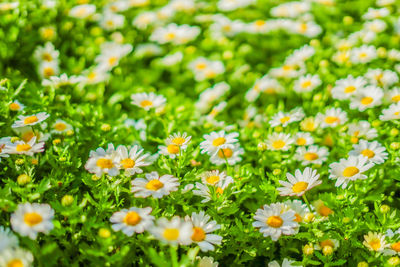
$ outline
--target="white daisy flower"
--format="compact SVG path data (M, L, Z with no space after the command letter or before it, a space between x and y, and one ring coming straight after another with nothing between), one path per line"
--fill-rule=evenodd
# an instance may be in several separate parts
M128 236L132 236L135 233L142 233L150 228L153 224L154 216L150 215L152 208L150 207L142 208L132 207L128 209L123 209L114 213L111 217L109 221L113 223L112 228L115 231L121 231Z
M396 72L390 70L376 69L369 69L365 75L365 76L369 81L371 83L374 85L384 87L382 88L387 88L391 86L399 81L399 78Z
M101 177L103 174L107 174L111 176L115 176L119 174L118 164L116 151L115 150L113 144L108 144L107 151L102 148L98 148L94 151L90 151L89 158L85 165L85 169L91 173L94 173L97 177Z
M378 142L377 141L369 142L365 140L360 140L359 144L354 144L353 146L353 150L349 152L349 155L353 156L357 156L361 155L368 158L369 162L371 162L375 164L380 164L384 163L387 158L388 154L387 152L386 154L386 148L383 146Z
M322 32L322 28L317 24L313 21L310 21L306 22L296 22L292 23L291 27L288 28L289 31L304 35L310 38L314 37L318 35Z
M336 81L335 85L332 89L331 91L332 97L339 100L343 100L348 99L355 94L360 91L366 86L367 82L363 77L353 77L352 75L348 75L346 78L342 79Z
M291 134L280 133L274 132L268 136L266 141L265 141L269 150L278 151L286 151L290 149L294 141L290 135Z
M218 9L222 11L231 11L235 10L239 8L243 8L248 6L255 2L255 0L219 0L217 4Z
M325 239L315 244L314 249L317 250L322 250L326 247L330 247L333 249L331 250L336 250L339 246L340 244L338 240L329 238L327 239Z
M128 148L122 145L119 145L116 150L116 157L117 165L119 169L123 169L125 171L125 175L132 176L137 173L141 173L144 171L140 168L152 164L147 160L151 156L148 154L143 154L143 149L136 145L132 146L128 151Z
M34 257L30 251L19 247L15 248L10 248L3 251L0 251L0 266L9 267L29 267L33 266Z
M55 76L59 74L59 70L58 61L50 61L52 62L46 61L42 61L37 68L37 71L39 75L42 79L48 78L52 76Z
M371 251L377 252L379 253L383 252L386 247L388 247L388 243L387 245L385 238L385 235L378 233L368 232L368 234L366 235L364 235L364 240L363 245Z
M297 267L295 266L299 267L299 265L298 264L294 264L295 262L295 261L287 259L288 258L284 258L282 262L282 265L278 265L280 264L276 261L273 261L269 263L268 262L268 267Z
M8 147L12 146L11 137L2 137L4 138L0 138L0 162L2 157L9 157L9 156L6 149L5 149L7 145Z
M281 196L301 196L308 191L314 187L319 185L323 182L318 178L320 177L316 170L306 167L302 173L298 168L295 172L295 176L289 173L285 174L289 182L279 180L280 184L284 187L277 188Z
M375 128L371 127L371 124L367 121L360 120L360 121L353 123L348 124L348 134L349 136L350 134L352 143L358 143L359 139L359 138L363 138L367 140L369 140L377 137L378 135L377 131Z
M140 197L145 198L151 196L155 198L161 198L166 195L169 195L172 191L177 191L180 184L177 178L171 175L165 175L161 176L155 171L145 174L145 178L137 178L132 181L132 185L131 192L135 193L135 197Z
M222 62L220 61L212 61L207 59L203 57L200 57L196 59L189 63L188 68L193 72L196 81L201 81L206 79L210 79L216 77L216 76L225 72L225 68Z
M123 15L117 14L113 12L106 11L101 18L99 22L100 26L104 29L110 31L111 31L122 28L124 26L125 18Z
M39 142L45 142L49 139L50 135L49 133L43 133L36 129L31 128L33 127L27 126L26 127L22 127L16 128L13 129L22 140L26 143L27 143L34 137L36 137L36 141Z
M198 261L198 265L195 266L200 267L218 267L219 264L216 260L215 262L213 257L202 256L204 257L197 256L196 259Z
M314 140L312 136L309 132L297 132L295 136L294 137L294 141L295 145L300 146L305 146L312 145L314 142Z
M386 92L386 98L387 98L389 102L394 103L399 103L400 101L400 88L398 87L396 87Z
M326 109L325 114L319 113L316 116L316 120L317 122L322 128L333 127L344 124L348 120L347 117L347 113L341 109L339 108L331 108L327 110Z
M337 187L342 186L342 188L346 188L349 182L350 181L354 181L358 179L365 179L368 177L363 173L375 165L369 161L368 163L368 158L361 155L358 156L351 156L347 159L342 159L338 162L333 163L329 165L330 179L337 179L335 186Z
M302 162L302 165L306 165L313 164L320 165L327 160L327 158L329 154L328 149L324 147L320 147L313 145L306 148L304 146L296 148L295 159Z
M58 119L52 124L51 129L52 127L52 133L61 134L69 131L73 129L72 126L63 120L59 119Z
M193 194L196 195L200 196L204 198L201 202L201 203L205 203L211 200L212 198L212 194L209 188L213 188L215 192L217 197L223 194L224 194L225 190L232 184L234 183L233 177L227 176L223 179L219 180L219 182L218 182L212 186L210 186L206 184L198 183L197 181L196 186L196 190L193 190Z
M184 24L185 25L179 25L172 23L162 27L156 28L150 37L150 40L157 42L160 44L171 43L175 45L179 45L187 43L195 39L199 35L201 31L198 26L192 26Z
M158 239L164 242L174 245L176 244L187 245L191 244L192 242L191 236L193 235L193 226L191 222L185 221L179 217L175 215L170 221L163 217L157 220L155 225L149 229L150 233L154 235Z
M278 81L278 80L272 78L267 75L266 75L261 78L257 80L254 84L247 92L245 96L246 100L250 102L254 102L259 97L261 93L270 94L274 94L282 92L284 90L282 86Z
M182 133L178 132L171 135L166 139L165 144L167 146L159 146L160 153L164 155L168 156L173 159L178 156L182 152L180 151L185 151L187 147L191 140L191 136L188 136L186 132L182 134Z
M22 154L30 156L33 156L35 152L36 153L43 152L45 143L44 142L40 142L36 143L36 136L34 136L27 142L20 140L13 143L6 144L4 148L4 153L13 154Z
M317 74L314 75L309 74L299 77L299 79L295 81L293 88L297 93L301 93L310 92L320 85L321 85L322 82Z
M198 213L192 212L191 217L187 216L185 218L186 221L190 221L193 226L193 234L191 238L194 243L197 243L200 248L203 252L211 251L215 250L214 245L220 245L222 240L221 236L211 233L221 228L216 221L210 221L211 217L205 214L203 210Z
M10 222L13 230L18 233L22 236L27 236L31 239L36 239L39 232L47 234L52 230L54 226L52 220L54 216L54 210L48 204L28 203L19 204L16 211L11 215Z
M382 101L381 101L383 97L383 91L379 87L373 86L367 86L361 91L356 94L351 100L350 104L350 108L354 109L358 109L359 111L363 111L369 108L371 108L380 105Z
M0 253L5 250L10 248L14 248L18 247L18 243L19 243L18 239L9 228L5 228L2 226L0 226Z
M369 20L374 19L383 18L389 15L390 13L389 9L385 8L381 8L377 9L371 7L369 8L368 8L367 12L363 14L362 18L365 20ZM377 3L378 6L380 6L379 2L387 1L385 0L378 0Z
M84 84L88 84L91 85L100 83L106 81L110 76L109 69L104 65L96 65L96 66L87 70L83 71L83 79L82 79Z
M82 19L86 18L94 14L96 10L96 6L91 4L81 4L83 5L78 5L71 8L69 12L69 16Z
M64 73L59 76L52 76L47 79L44 79L42 82L42 86L49 87L59 88L65 86L70 85L74 85L83 81L84 81L84 78L81 76L77 76L73 75L68 77L69 76L65 73Z
M146 110L147 111L151 109L152 108L159 108L165 105L166 100L164 96L160 95L157 95L152 92L148 93L142 93L132 94L131 97L132 101L131 103Z
M228 176L225 171L221 172L218 170L213 170L211 171L207 171L202 173L201 176L200 176L203 183L206 184L213 186L215 185L222 180L227 179L232 179L232 177Z
M224 149L228 148L233 149L235 145L234 144L238 142L237 136L238 138L239 134L236 132L230 133L226 133L224 130L217 132L212 132L209 134L202 135L205 140L200 143L200 147L201 151L202 154L206 153L211 156L212 156L218 153L220 149Z
M35 49L34 53L34 57L36 61L40 63L45 61L48 62L57 62L59 57L59 51L55 49L54 45L50 42L48 42L42 47L43 46L39 46Z
M400 253L400 242L396 242L389 244L385 250L384 248L383 254L386 255L391 255L389 256L398 255L399 257Z
M400 119L400 102L399 102L395 104L391 104L387 109L382 110L382 115L379 116L379 119L383 121L394 120Z
M352 49L350 52L350 58L353 63L358 64L364 64L369 62L377 58L377 52L375 47L371 45L362 45L361 47L357 47Z
M27 116L22 115L18 116L18 120L13 123L12 128L22 127L27 126L32 126L38 124L47 119L50 115L45 112L41 112L39 113Z
M295 212L292 210L287 211L283 211L284 207L281 203L274 203L269 205L264 205L262 209L258 209L255 214L254 218L253 227L260 228L259 231L263 233L264 237L270 236L273 241L277 241L281 235L291 235L295 233L295 228L297 228L298 224L295 220Z
M290 123L302 120L304 117L304 112L302 108L296 108L291 111L286 113L280 111L273 116L269 122L269 124L273 127L275 127L281 125L284 127L288 126Z
M306 204L305 205L302 201L295 199L293 200L288 200L283 203L289 209L294 211L295 213L295 217L294 221L298 223L299 223L303 222L305 215L309 213L310 212Z
M217 153L213 155L210 159L211 163L218 165L226 164L226 160L227 161L229 165L234 165L242 160L241 155L245 154L244 153L244 149L239 146L241 145L235 143L233 147L220 148Z
M23 111L25 107L25 105L24 105L17 100L12 101L9 105L9 109L12 111Z

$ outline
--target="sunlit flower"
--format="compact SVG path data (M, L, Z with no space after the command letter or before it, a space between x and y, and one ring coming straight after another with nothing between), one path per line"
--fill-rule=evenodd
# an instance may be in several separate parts
M364 235L364 240L363 245L371 251L378 252L378 253L383 252L383 251L388 245L386 242L385 237L383 234L379 233L368 232L368 234L366 235Z
M188 136L187 133L182 133L178 132L171 135L165 140L165 146L159 146L160 153L164 155L168 156L173 159L178 156L182 152L180 151L185 151L191 139L191 136Z
M226 133L224 130L217 132L212 132L209 134L202 135L205 140L200 143L201 154L202 153L206 153L211 156L213 156L218 153L219 153L220 149L233 149L238 141L237 137L240 135L236 132L230 133Z
M132 104L142 108L146 110L147 111L153 108L159 108L165 105L166 100L164 96L160 95L157 95L152 92L150 93L143 93L131 94Z
M150 207L142 208L132 207L128 209L123 209L114 213L111 217L109 221L113 223L112 228L115 231L121 231L128 236L132 236L135 233L141 233L150 228L153 224L154 216L150 215L152 208Z
M119 170L117 164L120 162L117 162L117 155L115 150L113 144L108 144L107 151L102 148L98 148L94 151L90 151L89 158L85 165L85 169L91 173L94 173L97 177L101 177L103 173L111 176L115 176L119 174Z
M26 155L31 156L36 153L43 152L45 143L43 142L36 142L37 138L38 137L34 136L28 142L21 140L15 141L17 142L7 144L4 148L4 153L13 154L22 154Z
M137 173L141 173L144 171L140 168L150 165L149 159L150 155L148 154L144 154L142 149L139 146L135 145L128 149L126 146L119 145L116 150L116 160L118 168L119 168L125 171L125 175L131 176Z
M145 178L137 178L132 181L132 185L131 192L135 193L135 197L139 197L144 198L151 196L155 198L161 198L166 195L168 195L172 192L178 190L179 183L178 179L171 175L164 175L160 176L155 170L153 172L145 174Z
M27 116L22 115L18 116L18 120L13 123L12 128L22 127L27 126L32 126L40 123L47 119L50 115L45 112L41 112L39 113Z
M0 226L0 253L5 250L11 248L16 248L18 245L18 239L9 228L5 228L2 226Z
M329 155L328 149L324 147L319 147L314 145L312 146L307 147L301 146L303 147L297 147L295 156L296 160L301 161L303 166L304 165L315 164L320 165L327 160L327 156Z
M348 121L347 117L347 113L341 109L339 108L331 108L327 110L326 109L325 114L319 113L317 114L316 119L316 120L322 128L333 127L343 124Z
M281 125L284 127L293 122L300 121L304 116L304 111L300 108L296 108L286 113L280 111L273 116L269 122L272 127L275 127Z
M378 142L377 141L369 142L365 140L360 140L359 144L354 144L353 146L353 150L349 152L349 155L353 156L357 156L361 155L368 158L369 162L371 162L375 164L379 164L384 163L387 158L388 154L387 152L386 154L386 148L383 146Z
M33 266L34 257L33 256L31 252L25 249L19 247L11 249L12 248L10 248L3 251L0 251L0 266L9 267L29 267Z
M151 233L158 239L164 242L171 244L175 244L188 245L192 243L193 230L193 226L191 222L185 221L179 217L175 215L170 221L163 217L157 220L155 225L149 229L150 233Z
M268 136L266 142L268 149L276 151L274 150L277 150L286 151L290 149L292 144L294 142L292 138L289 134L279 133L274 132Z
M289 173L285 174L289 182L284 181L280 180L279 182L283 187L276 188L282 197L287 195L292 196L301 196L308 191L314 187L319 185L323 182L318 178L320 177L316 170L306 167L302 173L298 168L295 172L295 176Z

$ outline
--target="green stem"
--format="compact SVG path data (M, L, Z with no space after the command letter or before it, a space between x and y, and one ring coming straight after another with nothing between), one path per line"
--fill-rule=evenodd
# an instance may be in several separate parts
M312 209L310 204L306 196L306 194L303 194L302 197L305 202L306 203L308 207L310 212L312 212Z

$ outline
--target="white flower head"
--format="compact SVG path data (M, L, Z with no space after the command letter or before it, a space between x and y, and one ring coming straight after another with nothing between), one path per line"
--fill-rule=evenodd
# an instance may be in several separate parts
M164 175L160 176L155 170L153 172L145 174L145 178L137 178L132 181L132 187L131 192L135 193L135 197L140 197L145 198L151 196L155 198L161 198L166 195L169 195L172 191L177 191L180 184L177 178L171 175Z
M128 236L132 236L135 233L142 233L150 228L153 224L154 216L150 215L152 208L150 207L142 208L132 207L128 209L123 209L114 213L109 220L113 223L112 228L115 231L121 231Z
M298 168L295 172L295 176L289 173L286 174L288 182L280 180L279 182L284 187L280 187L276 190L278 190L281 196L301 196L308 191L314 187L319 185L323 182L318 178L320 177L316 170L306 167L302 173Z

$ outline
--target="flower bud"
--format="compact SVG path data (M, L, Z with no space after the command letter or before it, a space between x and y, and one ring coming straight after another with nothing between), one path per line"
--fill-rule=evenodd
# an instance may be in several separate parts
M74 197L70 195L67 195L63 196L61 200L61 204L64 206L68 206L72 204L74 200Z
M25 174L22 174L18 176L17 179L17 183L20 185L24 185L30 182L31 181L31 177L29 175Z

